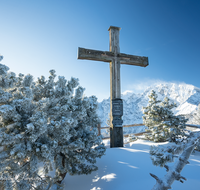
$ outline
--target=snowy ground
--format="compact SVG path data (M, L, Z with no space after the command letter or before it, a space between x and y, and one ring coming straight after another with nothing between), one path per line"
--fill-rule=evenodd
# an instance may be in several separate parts
M106 155L101 158L97 160L97 165L99 170L89 175L71 176L67 175L65 179L65 189L68 190L132 190L130 189L139 190L148 190L152 189L156 182L155 179L150 176L149 173L152 173L156 175L161 178L166 174L165 168L157 167L153 165L149 155L149 150L150 146L156 144L151 142L143 140L138 140L132 143L126 144L124 148L109 148L109 140L103 142L107 145ZM197 153L192 154L189 160L190 164L185 166L181 174L188 179L183 184L179 182L175 181L172 186L172 189L179 190L200 190L200 152L195 152ZM160 144L167 144L165 143L158 143Z

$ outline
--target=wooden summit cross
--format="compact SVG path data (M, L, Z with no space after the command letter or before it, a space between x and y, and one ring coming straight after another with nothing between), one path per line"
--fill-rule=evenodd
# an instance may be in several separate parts
M123 111L123 103L121 98L120 75L120 64L124 64L133 65L144 67L148 66L148 57L144 57L120 53L119 40L119 32L121 28L112 26L107 30L109 31L110 51L100 51L82 48L78 47L78 59L83 59L99 61L108 62L110 63L110 111L111 115L110 124L110 147L123 147L123 128L122 123L123 123L122 119Z

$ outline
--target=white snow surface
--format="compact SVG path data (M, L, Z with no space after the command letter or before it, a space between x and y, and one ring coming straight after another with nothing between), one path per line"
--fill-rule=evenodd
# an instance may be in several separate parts
M192 85L181 83L169 83L165 82L167 83L156 84L146 89L143 93L137 94L136 94L131 91L126 91L122 94L121 98L123 99L123 125L127 125L143 123L142 116L143 116L142 109L143 106L147 106L149 100L148 95L150 94L151 90L154 90L158 96L158 100L163 100L166 96L171 100L177 104L177 108L173 110L176 115L180 115L182 114L186 115L190 119L187 123L191 123L191 115L195 112L196 112L198 105L200 102L200 89ZM108 98L99 103L98 108L98 114L101 121L101 126L104 127L106 126L106 120L108 119L108 115L110 111L110 98ZM134 127L131 132L136 133L142 131Z
M151 190L157 181L148 174L152 173L156 175L160 178L163 178L166 173L165 168L158 167L153 165L149 153L149 149L151 145L167 145L167 143L155 143L143 140L138 140L125 145L125 147L121 148L109 148L109 140L103 140L107 147L106 153L107 154L100 159L97 159L98 170L88 175L72 176L67 174L64 181L66 190L123 190L132 190L130 189L139 190ZM200 152L196 152L191 155L189 160L190 164L186 165L180 174L188 179L183 184L177 181L172 184L172 189L179 190L199 190L200 184ZM175 163L170 163L169 166L173 165Z

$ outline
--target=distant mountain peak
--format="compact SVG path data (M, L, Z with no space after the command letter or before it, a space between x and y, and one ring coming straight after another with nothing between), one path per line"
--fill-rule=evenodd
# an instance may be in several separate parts
M123 96L133 93L133 91L127 90L123 92L122 95L125 95Z
M123 104L124 110L123 120L123 124L126 125L137 123L143 123L142 116L143 116L142 109L143 106L147 106L149 100L148 95L150 94L151 90L153 90L157 93L158 97L158 99L163 100L166 96L171 100L177 104L177 108L174 109L174 113L177 115L183 114L189 117L197 110L197 107L200 102L200 89L190 84L180 83L173 82L173 83L168 82L165 82L161 83L156 83L150 86L143 92L139 94L133 93L134 92L128 90L122 93ZM102 122L102 126L106 126L106 121L108 118L108 114L110 111L110 97L109 99L105 99L101 102L99 104L98 110L98 114Z

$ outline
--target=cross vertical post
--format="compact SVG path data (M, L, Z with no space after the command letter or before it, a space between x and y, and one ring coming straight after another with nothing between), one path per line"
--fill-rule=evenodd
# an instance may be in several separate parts
M117 57L118 53L120 53L119 40L119 32L121 28L112 26L108 29L109 33L110 52L113 52L114 54L112 61L110 63L110 147L123 147L123 138L122 115L115 116L116 109L115 109L117 102L115 101L120 101L120 105L123 109L122 105L123 106L121 98L121 90L120 71L120 62L118 58ZM113 105L114 101L116 103Z

